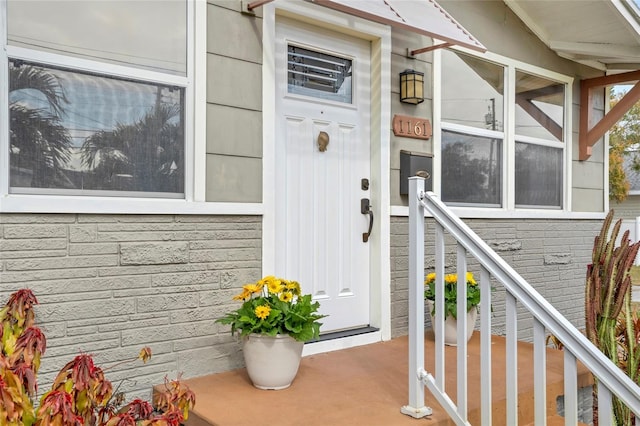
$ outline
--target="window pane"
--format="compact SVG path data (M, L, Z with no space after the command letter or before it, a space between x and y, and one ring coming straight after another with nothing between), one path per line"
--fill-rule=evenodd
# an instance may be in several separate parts
M184 194L184 89L156 84L144 83L76 72L19 61L11 60L9 67L10 183L13 192L25 192L24 188L52 188L72 193L76 190L127 191L174 197Z
M38 1L8 0L8 44L66 55L143 68L179 75L186 75L187 11L186 1L104 1Z
M352 60L326 54L295 46L289 44L288 49L288 92L346 103L352 103Z
M515 167L515 201L517 206L542 207L549 207L562 208L562 191L563 171L562 164L563 150L556 148L517 142L516 146Z
M516 123L515 133L521 135L559 141L563 141L564 105L564 95L565 85L560 83L517 71L516 76L516 111L515 115Z
M490 206L501 206L502 171L500 165L502 140L466 135L458 133L442 131L442 200L450 204L460 204L469 203Z
M456 52L444 50L442 54L442 121L486 129L503 131L503 116L504 68L489 62Z

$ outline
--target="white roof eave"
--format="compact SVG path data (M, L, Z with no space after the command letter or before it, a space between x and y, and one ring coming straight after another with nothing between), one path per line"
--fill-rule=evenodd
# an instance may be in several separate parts
M589 35L598 40L597 43L587 42L582 39L564 39L560 31L554 31L554 27L540 18L541 14L535 8L540 7L540 3L523 0L504 0L505 4L519 17L536 36L560 56L602 70L623 70L638 69L640 54L640 9L630 0L610 0L603 2L602 13L612 20L618 22L624 36L599 32L597 23L603 16L584 14L579 17L583 21L582 31L592 31ZM563 21L575 20L574 11L579 10L582 0L576 0L570 3L575 6L569 11L566 2L544 2L544 7L554 13L547 14Z

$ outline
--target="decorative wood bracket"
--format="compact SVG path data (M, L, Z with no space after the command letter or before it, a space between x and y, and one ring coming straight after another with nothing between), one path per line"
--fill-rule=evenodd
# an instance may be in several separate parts
M437 44L430 46L418 49L412 50L408 48L407 49L407 57L412 59L415 58L415 55L432 51L443 48L449 47L454 45L455 44L449 42L445 42L443 43Z
M601 137L614 126L616 122L636 103L640 100L640 71L635 71L624 73L587 79L581 81L580 119L579 134L579 160L582 161L586 160L591 156L592 148ZM592 126L591 125L593 118L593 90L607 86L617 84L629 82L637 82L634 86L605 116Z
M274 0L258 0L247 3L243 1L242 6L242 7L244 11L246 6L246 12L253 13L255 13L253 11L254 9L262 6L265 4L272 2Z

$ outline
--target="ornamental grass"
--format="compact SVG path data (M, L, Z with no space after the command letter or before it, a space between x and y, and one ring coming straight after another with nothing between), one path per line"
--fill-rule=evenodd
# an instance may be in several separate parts
M599 235L595 237L592 259L592 264L588 265L586 281L585 302L586 330L587 337L613 362L617 365L636 383L640 383L640 321L631 308L631 270L640 246L640 242L632 244L629 238L629 231L625 231L620 240L620 246L616 247L616 241L620 231L622 220L618 220L608 236L615 211L611 210L606 217ZM613 425L634 425L634 414L618 398L613 397ZM598 424L598 416L604 413L598 413L597 400L597 386L594 386L593 399L594 426Z

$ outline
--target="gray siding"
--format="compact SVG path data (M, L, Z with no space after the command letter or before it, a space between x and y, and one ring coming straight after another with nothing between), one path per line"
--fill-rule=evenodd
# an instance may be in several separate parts
M262 202L262 19L258 16L240 14L240 1L216 1L208 3L207 10L207 161L206 201L223 202Z
M239 367L242 361L237 342L228 334L228 327L220 326L213 321L237 303L231 300L242 284L256 280L261 276L261 217L193 216L158 215L154 216L116 215L1 215L0 220L0 300L3 305L11 292L21 288L31 288L41 304L36 309L37 321L47 334L48 347L41 366L41 390L46 390L58 369L80 352L95 354L95 360L103 366L134 358L143 346L150 346L154 356L149 364L130 363L109 371L108 378L116 384L125 379L124 388L129 395L148 395L152 385L162 383L165 376L174 377L182 371L187 378Z
M396 114L424 118L428 119L432 124L433 120L432 105L433 101L432 74L432 53L419 54L415 59L407 59L407 48L415 49L432 45L432 39L405 31L392 29L391 79L391 117ZM389 124L390 140L391 144L390 173L390 196L392 205L407 205L407 197L399 195L400 170L400 151L404 150L433 154L432 140L421 140L395 136L390 122ZM399 102L399 73L406 69L412 69L424 73L424 102L415 106Z
M638 216L640 216L640 195L629 195L625 201L618 203L614 201L610 202L610 208L615 210L615 216L617 220L617 218L630 219L634 219Z
M584 326L584 285L587 265L591 262L592 241L601 228L601 221L519 220L498 220L492 221L466 220L465 222L557 309L575 325L580 328ZM408 306L408 218L391 218L391 301L392 333L393 337L407 334ZM505 334L504 292L494 284L492 325L494 334ZM434 264L433 245L434 226L432 220L426 219L425 266L428 272L433 271ZM531 316L520 310L518 326L520 339L531 338L532 326ZM446 267L455 270L455 245L449 240L446 247ZM469 260L469 268L477 277L479 273L478 265Z
M603 191L604 173L604 163L590 160L586 161L572 161L572 176L574 184L572 190L572 211L604 212L604 199L605 195ZM600 154L604 144L602 142L595 146ZM597 155L600 159L603 156Z

